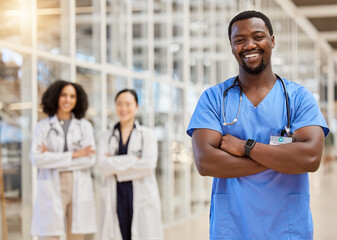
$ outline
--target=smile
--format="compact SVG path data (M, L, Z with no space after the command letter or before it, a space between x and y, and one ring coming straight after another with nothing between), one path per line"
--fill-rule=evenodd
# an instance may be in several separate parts
M261 55L258 53L253 53L255 54L250 54L244 55L244 58L255 58Z

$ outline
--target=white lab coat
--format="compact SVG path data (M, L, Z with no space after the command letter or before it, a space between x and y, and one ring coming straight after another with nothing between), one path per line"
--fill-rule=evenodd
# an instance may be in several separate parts
M72 159L72 152L90 145L95 149L95 144L92 126L86 119L77 119L73 117L70 123L67 134L67 143L68 151L64 153L64 132L56 116L40 120L36 127L33 139L31 151L31 158L32 164L38 168L37 191L33 213L31 231L32 235L45 236L59 236L65 234L65 217L63 212L59 172L64 171L73 171L73 198L72 233L77 234L84 234L96 232L96 214L93 190L93 184L90 169L95 163L95 156ZM39 147L43 142L49 150L41 154Z
M98 166L103 175L103 183L101 191L102 204L100 230L100 240L122 240L116 208L117 206L116 183L116 179L121 182L131 180L133 185L133 209L132 232L132 240L158 240L163 239L163 235L161 219L161 211L159 193L155 173L158 153L157 146L157 141L153 131L136 123L136 125L131 134L128 146L128 154L117 156L120 138L118 129L108 131L101 135L98 145L97 154ZM113 156L106 157L106 152Z

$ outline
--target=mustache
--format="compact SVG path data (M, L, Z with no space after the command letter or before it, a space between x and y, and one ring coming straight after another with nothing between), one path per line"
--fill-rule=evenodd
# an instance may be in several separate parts
M239 56L242 58L244 54L254 53L258 52L262 54L264 53L264 50L262 49L257 49L259 50L253 49L255 50L244 50L239 53Z

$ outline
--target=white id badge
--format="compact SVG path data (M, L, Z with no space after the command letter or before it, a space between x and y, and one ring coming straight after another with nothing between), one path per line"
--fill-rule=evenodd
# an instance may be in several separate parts
M270 140L269 144L272 145L278 145L282 144L291 143L293 142L293 138L291 137L276 135L270 135Z

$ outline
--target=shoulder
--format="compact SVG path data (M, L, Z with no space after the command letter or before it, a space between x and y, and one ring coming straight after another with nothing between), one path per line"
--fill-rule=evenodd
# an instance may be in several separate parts
M45 118L37 122L37 125L42 125L49 124L50 120L50 118L48 117Z
M151 128L141 125L138 125L136 129L142 134L144 138L152 139L156 139L156 135L154 130Z
M306 87L302 85L288 80L284 78L282 78L285 84L287 93L290 101L291 101L298 105L301 105L301 103L306 102L308 105L309 103L313 104L317 103L317 101L315 97Z
M222 96L224 90L231 86L233 83L235 79L235 77L231 77L233 78L230 78L225 81L210 87L205 90L204 93L219 96L217 95Z
M222 100L224 91L233 84L235 77L231 78L230 78L225 81L208 88L203 92L199 99L199 103L203 103L207 104L208 102L215 106L217 106L213 104L220 104Z
M46 118L45 118L37 122L36 127L36 129L43 129L50 126L50 118L48 117Z
M144 133L145 134L154 134L154 131L150 128L146 126L142 125L140 125L136 127L136 129Z
M81 124L82 128L90 128L91 130L92 126L91 122L84 118L78 119L74 118L74 120L79 122Z
M312 95L312 93L304 86L297 83L296 83L284 78L282 78L285 84L288 95L293 96L299 96L308 95L306 94Z

